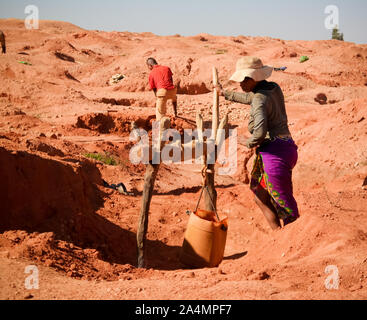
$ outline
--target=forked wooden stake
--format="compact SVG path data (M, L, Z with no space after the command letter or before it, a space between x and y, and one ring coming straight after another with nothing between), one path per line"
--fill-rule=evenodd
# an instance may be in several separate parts
M137 265L139 269L145 267L145 250L146 236L148 228L148 219L151 200L153 193L154 185L159 168L161 164L152 164L150 161L146 168L143 193L142 198L142 203L140 212L140 216L138 225L137 238L137 251L138 261ZM158 142L161 150L164 144L161 140L162 138L162 132L170 128L170 118L165 117L160 120L160 129L159 140Z
M210 172L206 172L206 178L209 194L204 192L204 202L206 211L215 211L216 209L217 193L215 189L215 180L214 182L215 174L214 168L215 166L215 159L213 164L207 164L207 167ZM215 141L216 143L217 132L219 121L219 94L217 90L218 89L214 89L213 97L212 118L212 133L211 137L212 143L211 147L208 148L209 152L214 152L216 156L216 151L217 147ZM214 66L212 70L213 74L213 84L215 87L218 83L218 74L217 70Z
M216 140L216 136L219 123L219 94L216 88L214 89L213 98L212 118L212 139ZM218 85L218 74L217 70L214 66L213 69L213 85L216 86Z

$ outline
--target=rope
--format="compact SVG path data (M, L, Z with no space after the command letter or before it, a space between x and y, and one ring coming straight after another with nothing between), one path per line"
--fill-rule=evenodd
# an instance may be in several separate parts
M212 208L215 213L218 220L219 222L220 220L216 208L215 208L213 200L209 191L208 185L207 182L207 173L209 172L208 169L207 165L204 165L201 170L202 178L202 187L201 191L196 207L195 212L197 212L202 196L204 189L207 191L210 201ZM212 172L211 169L210 172Z

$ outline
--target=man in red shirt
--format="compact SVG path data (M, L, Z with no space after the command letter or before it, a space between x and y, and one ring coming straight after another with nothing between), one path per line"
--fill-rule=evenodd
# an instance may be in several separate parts
M174 113L175 117L177 117L177 88L174 86L172 76L173 75L171 70L169 67L158 65L157 61L153 58L148 58L146 63L151 72L149 76L149 80L150 88L154 91L156 98L156 120L159 121L162 117L166 116L166 106L167 100L171 100L173 105Z

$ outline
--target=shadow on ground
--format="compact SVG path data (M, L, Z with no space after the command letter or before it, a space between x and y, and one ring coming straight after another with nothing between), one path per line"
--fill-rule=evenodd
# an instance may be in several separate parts
M53 239L57 242L62 241L84 249L94 249L98 251L98 258L111 264L123 265L128 264L135 266L137 257L136 252L136 234L124 229L96 213L104 204L104 198L107 194L101 190L102 182L101 174L92 162L86 160L78 164L69 163L45 158L25 152L14 152L0 147L0 164L2 168L0 172L0 212L0 233L12 230L23 230L29 234L53 233ZM179 247L169 246L160 241L153 241L147 240L148 260L148 268L152 267L158 269L171 270L183 267L178 261ZM81 258L76 256L74 260L82 263ZM48 246L52 249L56 244L52 243ZM76 249L68 252L75 255ZM64 264L67 264L68 259L64 259ZM62 250L55 247L54 250Z

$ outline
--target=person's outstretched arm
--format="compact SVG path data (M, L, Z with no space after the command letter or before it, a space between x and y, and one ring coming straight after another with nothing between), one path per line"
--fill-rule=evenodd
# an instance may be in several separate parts
M231 91L224 91L223 94L226 100L244 104L251 105L254 95L254 93L250 92L251 93L241 92L243 93Z
M217 84L219 85L214 88L218 90L219 96L224 96L226 100L244 104L251 105L254 95L254 93L250 92L251 93L241 92L243 93L238 92L230 91L223 90L223 88L221 84Z

